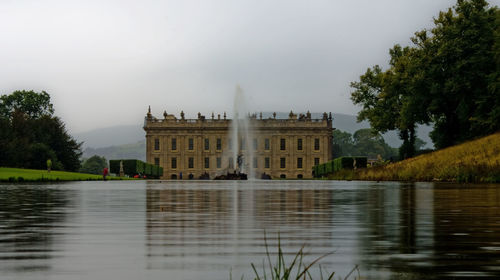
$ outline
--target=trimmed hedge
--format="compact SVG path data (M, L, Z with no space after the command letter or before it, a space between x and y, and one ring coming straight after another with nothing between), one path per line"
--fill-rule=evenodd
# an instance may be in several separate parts
M137 174L145 175L148 177L158 178L163 175L163 168L152 164L143 162L139 160L133 159L125 159L121 160L110 160L109 163L111 173L120 174L120 162L124 163L123 164L123 170L125 175L132 176L139 175Z
M366 168L367 166L367 157L341 157L334 160L333 161L333 171L335 172L344 169L353 169L354 167L354 160L356 163L356 168Z
M367 168L367 157L341 157L313 167L314 177L322 177L327 175L332 174L343 169L354 169L354 161L356 161L356 168Z

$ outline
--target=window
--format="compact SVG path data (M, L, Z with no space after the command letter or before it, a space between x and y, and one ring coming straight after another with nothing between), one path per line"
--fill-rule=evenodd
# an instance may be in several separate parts
M209 157L205 157L204 160L204 164L205 168L209 168L209 164L210 166L209 161Z
M188 160L188 168L192 169L193 167L194 169L194 159L193 157L189 157Z
M282 179L286 179L286 175L285 174L281 174L280 177Z
M154 158L154 164L157 166L161 165L160 164L160 159L158 158Z
M188 150L193 150L194 148L194 140L193 138L189 138L188 141Z
M286 150L286 139L282 138L280 140L280 150Z
M154 150L159 150L160 148L160 143L158 138L155 138L154 141Z
M286 158L280 158L280 168L286 168Z
M216 160L216 164L217 168L221 168L221 157L217 157Z
M314 164L315 166L320 164L320 159L318 158L314 158Z
M301 158L297 158L297 168L301 169L302 167L303 169L303 159Z
M177 143L176 138L172 138L171 141L171 149L173 150L177 150Z
M231 156L228 160L229 160L228 165L229 169L233 169L234 168L233 159Z
M303 145L302 140L300 137L297 141L297 150L303 150L302 143Z
M319 138L315 138L314 145L314 150L319 150L320 148L320 140Z
M265 146L265 150L270 150L270 141L267 137L265 140L265 144L264 142Z
M209 150L210 149L210 145L209 140L207 137L205 140L204 138L204 148L205 150Z
M177 167L177 161L176 157L173 157L171 160L171 167L172 169L176 169Z
M265 168L270 168L270 159L271 158L267 157L265 159Z
M258 166L258 159L257 158L253 158L253 168L257 168Z
M258 148L258 142L256 138L254 138L253 141L253 148L255 152Z
M222 143L221 138L217 138L216 143L216 148L217 150L221 150L222 148Z
M228 149L231 150L232 148L232 139L229 138L228 141Z

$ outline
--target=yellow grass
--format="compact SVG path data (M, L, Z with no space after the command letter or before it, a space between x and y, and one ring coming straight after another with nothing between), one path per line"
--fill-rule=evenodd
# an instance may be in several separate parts
M423 181L441 181L464 182L500 182L500 132L492 135L427 154L422 155L396 163L374 168L370 168L354 171L344 171L334 175L335 179L351 179L368 180Z

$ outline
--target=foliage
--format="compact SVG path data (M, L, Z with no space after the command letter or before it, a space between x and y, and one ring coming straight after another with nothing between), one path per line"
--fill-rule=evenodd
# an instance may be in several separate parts
M33 91L27 91L24 90L20 91L15 91L9 95L4 95L0 96L0 118L5 119L12 119L13 113L17 111L26 114L28 118L36 119L45 116L52 116L54 112L53 106L50 102L50 98L49 94L44 91L37 93Z
M329 175L344 169L354 169L354 165L357 168L367 168L367 157L340 157L333 160L313 167L314 177L319 178Z
M359 168L366 168L367 166L367 158L365 157L343 157L333 160L333 171L335 172L344 169L354 169L354 167Z
M95 155L84 161L80 170L81 173L98 174L102 174L103 170L103 169L107 167L107 161L104 157L100 157L100 156Z
M333 132L333 157L336 158L342 156L350 156L356 154L355 150L354 143L352 136L352 134L335 129Z
M346 174L347 171L342 174L334 174L334 179L342 179L338 176L349 177L352 179L371 180L420 181L442 181L465 182L500 182L500 132L492 135L451 147L430 153L425 154L399 162L383 166L359 170Z
M8 168L0 167L0 182L25 182L58 181L80 181L99 180L103 180L103 176L101 175L85 174L72 172L58 171L52 171L49 173L46 169L42 170L26 169L12 168ZM123 178L115 177L107 177L108 180L120 180Z
M312 279L311 271L314 265L318 264L320 279L333 279L335 272L324 274L319 261L333 253L328 253L316 258L311 263L306 263L305 259L307 255L304 251L305 245L302 246L289 263L285 261L285 254L282 249L280 236L278 234L278 248L276 260L274 264L271 260L271 255L268 247L266 235L264 235L264 240L267 260L267 264L263 260L262 267L262 272L259 272L254 264L252 262L251 266L255 275L254 280L269 279L273 280L306 279ZM356 265L344 279L344 280L349 279L354 272L357 271L359 277L359 271ZM268 267L269 275L266 271L266 264ZM232 279L232 275L230 273L230 279Z
M46 168L46 161L49 157L53 163L53 169L60 170L77 171L80 166L80 148L81 144L77 143L67 132L63 123L58 117L52 115L54 111L50 101L50 97L46 92L38 93L31 91L17 91L10 95L2 95L0 98L0 122L2 129L0 129L0 166L5 166L31 168Z
M139 160L133 159L126 159L120 160L109 160L110 170L111 173L120 174L120 163L122 161L124 174L129 176L140 175L145 175L151 177L157 178L163 175L163 168L152 164L143 162Z
M400 158L412 157L415 153L415 134L416 124L434 123L434 129L430 136L437 148L443 148L482 135L488 135L500 129L500 107L499 82L500 42L499 38L500 14L496 7L489 7L485 0L458 0L455 6L440 14L434 21L435 27L429 31L425 30L416 33L412 39L413 45L409 47L394 46L390 51L389 69L384 71L377 65L369 69L361 76L359 81L351 83L353 90L351 98L355 104L361 105L362 109L358 115L358 120L368 120L373 128L380 132L397 129L403 142L400 151Z
M366 156L370 158L377 158L379 155L384 158L388 159L397 157L397 149L391 147L386 143L381 135L376 131L372 129L360 129L352 135L350 133L337 130L334 130L333 135L333 148L334 158L345 156Z

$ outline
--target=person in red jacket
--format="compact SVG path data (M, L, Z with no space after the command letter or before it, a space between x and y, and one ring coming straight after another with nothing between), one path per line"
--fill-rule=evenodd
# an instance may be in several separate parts
M109 172L107 167L106 166L103 170L103 179L106 180L106 178Z

